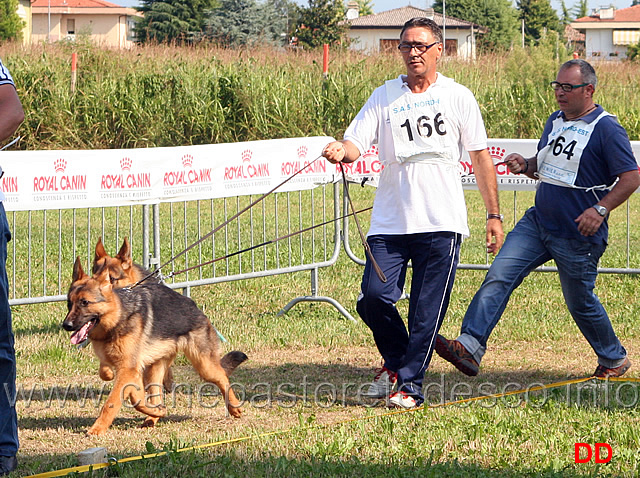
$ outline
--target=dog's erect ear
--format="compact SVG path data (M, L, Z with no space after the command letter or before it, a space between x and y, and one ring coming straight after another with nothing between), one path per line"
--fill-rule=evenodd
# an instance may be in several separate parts
M96 244L95 251L94 264L100 259L104 257L107 257L108 255L104 247L101 236Z
M99 271L95 274L93 278L99 283L100 290L102 290L106 287L112 288L111 287L111 282L108 268L103 268L103 269Z
M79 255L74 262L72 279L74 282L81 279L82 279L88 276L87 275L84 271L82 267L81 261Z
M132 258L130 246L127 238L125 236L122 246L120 250L116 256L116 258L120 260L123 269L126 269L132 266L133 261Z

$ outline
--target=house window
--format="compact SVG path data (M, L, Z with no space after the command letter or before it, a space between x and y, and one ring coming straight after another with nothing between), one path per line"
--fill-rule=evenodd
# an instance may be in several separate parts
M445 51L447 56L457 56L458 44L458 40L456 39L445 39Z
M379 43L380 51L383 52L393 52L397 51L397 48L399 44L399 40L397 39L380 39Z
M74 35L75 33L75 19L67 19L66 23L67 27L67 34L70 35Z

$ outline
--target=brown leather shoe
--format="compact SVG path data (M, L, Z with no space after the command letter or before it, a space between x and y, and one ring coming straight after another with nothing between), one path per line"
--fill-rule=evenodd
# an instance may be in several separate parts
M436 336L435 349L437 354L455 366L461 372L468 376L476 376L479 371L479 365L473 357L465 348L461 343L456 340L449 340L439 334Z
M614 378L622 376L631 366L630 360L626 357L624 362L619 367L613 368L606 368L602 365L598 365L594 373L594 376L600 378Z

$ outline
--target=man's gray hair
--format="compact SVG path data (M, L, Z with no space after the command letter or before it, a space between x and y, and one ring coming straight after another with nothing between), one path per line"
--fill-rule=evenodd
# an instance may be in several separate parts
M560 68L560 70L564 70L573 67L578 67L580 70L582 81L582 83L593 84L594 90L597 85L597 78L596 73L594 69L591 64L584 60L580 59L573 59L564 63Z
M439 26L431 19L424 17L414 17L406 22L403 26L400 35L401 39L405 31L410 28L426 28L431 32L433 36L436 41L442 43L442 32Z

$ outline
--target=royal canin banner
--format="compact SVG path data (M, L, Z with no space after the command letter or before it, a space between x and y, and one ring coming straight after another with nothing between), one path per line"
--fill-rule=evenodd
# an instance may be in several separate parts
M533 157L536 153L538 140L528 139L519 140L513 139L488 139L488 149L495 166L499 189L515 191L535 190L537 180L531 179L524 175L510 173L508 168L503 162L507 155L511 153L518 153L527 158ZM350 178L357 182L375 187L382 168L378 155L377 147L373 146L356 162L345 165L346 172ZM473 167L469 156L465 151L460 164L461 168L461 179L464 189L477 189L476 179L473 173ZM632 141L631 144L636 161L640 164L640 141Z
M5 194L4 205L8 211L102 207L227 197L266 193L300 170L295 177L280 187L276 191L293 191L308 189L338 180L335 166L320 156L324 147L334 139L330 137L310 137L237 143L176 147L135 149L91 150L11 151L0 152L0 164L4 172L0 182L0 188Z
M299 173L276 190L280 192L303 190L341 180L340 168L319 157L324 147L334 139L330 137L307 137L249 142L162 148L98 150L4 151L0 154L0 164L4 172L0 180L0 188L5 194L4 204L7 211L103 207L216 198L265 193L271 190L293 175ZM503 190L534 190L536 181L522 175L512 174L502 162L509 153L517 152L526 157L533 157L536 151L537 140L491 139L488 143L489 152L495 164L499 188ZM374 145L356 162L344 165L347 177L355 182L376 186L382 168L377 149ZM465 189L477 189L469 156L465 153L461 163L461 180ZM640 159L640 141L632 141L635 157Z

